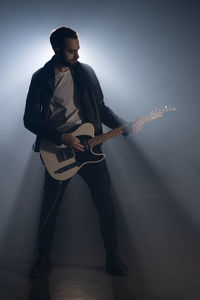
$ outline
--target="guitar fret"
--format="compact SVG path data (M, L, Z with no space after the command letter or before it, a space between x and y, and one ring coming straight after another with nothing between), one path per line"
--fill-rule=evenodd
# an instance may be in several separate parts
M88 145L91 147L95 146L108 140L115 137L116 136L121 135L123 132L123 126L121 126L117 128L112 130L97 137L91 138L93 139L88 140Z

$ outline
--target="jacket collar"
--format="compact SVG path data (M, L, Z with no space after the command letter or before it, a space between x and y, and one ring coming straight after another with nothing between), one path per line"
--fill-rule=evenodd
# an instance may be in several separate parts
M54 87L55 77L55 55L50 59L52 60L50 60L46 63L45 64L43 67L44 74L45 78L45 82L46 80L51 89L53 92Z
M71 72L75 83L80 91L83 93L87 88L89 84L89 79L87 73L84 68L84 64L77 62L75 65L70 67ZM55 77L55 54L44 66L43 68L45 75L47 82L48 80L48 84L53 92L54 89Z

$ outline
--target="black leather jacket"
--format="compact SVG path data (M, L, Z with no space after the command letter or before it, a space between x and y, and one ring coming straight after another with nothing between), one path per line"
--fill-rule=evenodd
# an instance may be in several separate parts
M50 113L50 100L54 91L55 65L55 56L53 56L51 60L47 62L44 66L34 73L32 77L27 97L24 116L24 126L33 133L37 135L34 150L35 152L39 152L39 144L41 139L44 138L56 144L61 145L61 133L54 129L61 125L65 122L65 111L62 112L54 118L49 119ZM85 64L77 62L75 66L71 67L71 72L79 94L81 108L85 117L84 122L90 122L94 125L95 131L95 135L98 135L102 133L102 123L113 129L127 122L121 119L107 106L105 104L103 100L103 94L98 80L95 73L91 67Z

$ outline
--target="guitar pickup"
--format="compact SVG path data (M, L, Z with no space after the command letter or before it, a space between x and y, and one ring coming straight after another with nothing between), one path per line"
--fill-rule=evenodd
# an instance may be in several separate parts
M56 156L59 162L62 162L71 158L74 157L74 153L72 149L68 148L63 148L65 149L60 149L62 150L57 151Z

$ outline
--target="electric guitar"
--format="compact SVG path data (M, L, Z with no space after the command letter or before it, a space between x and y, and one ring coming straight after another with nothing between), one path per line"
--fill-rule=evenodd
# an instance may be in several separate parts
M177 108L170 106L169 107L165 106L164 108L160 109L154 110L148 115L139 118L135 121L131 123L128 123L119 127L97 136L94 136L94 126L90 123L85 123L79 126L75 131L71 133L75 136L80 139L81 142L85 147L84 153L80 151L76 152L69 147L63 144L59 146L50 142L46 140L42 140L40 144L40 153L43 161L47 170L52 177L57 180L66 180L70 178L78 172L78 170L86 164L89 164L101 162L105 157L105 153L95 153L95 146L124 133L125 129L128 124L132 126L133 123L137 121L142 122L142 124L146 123L152 120L162 117L165 112L175 111Z

